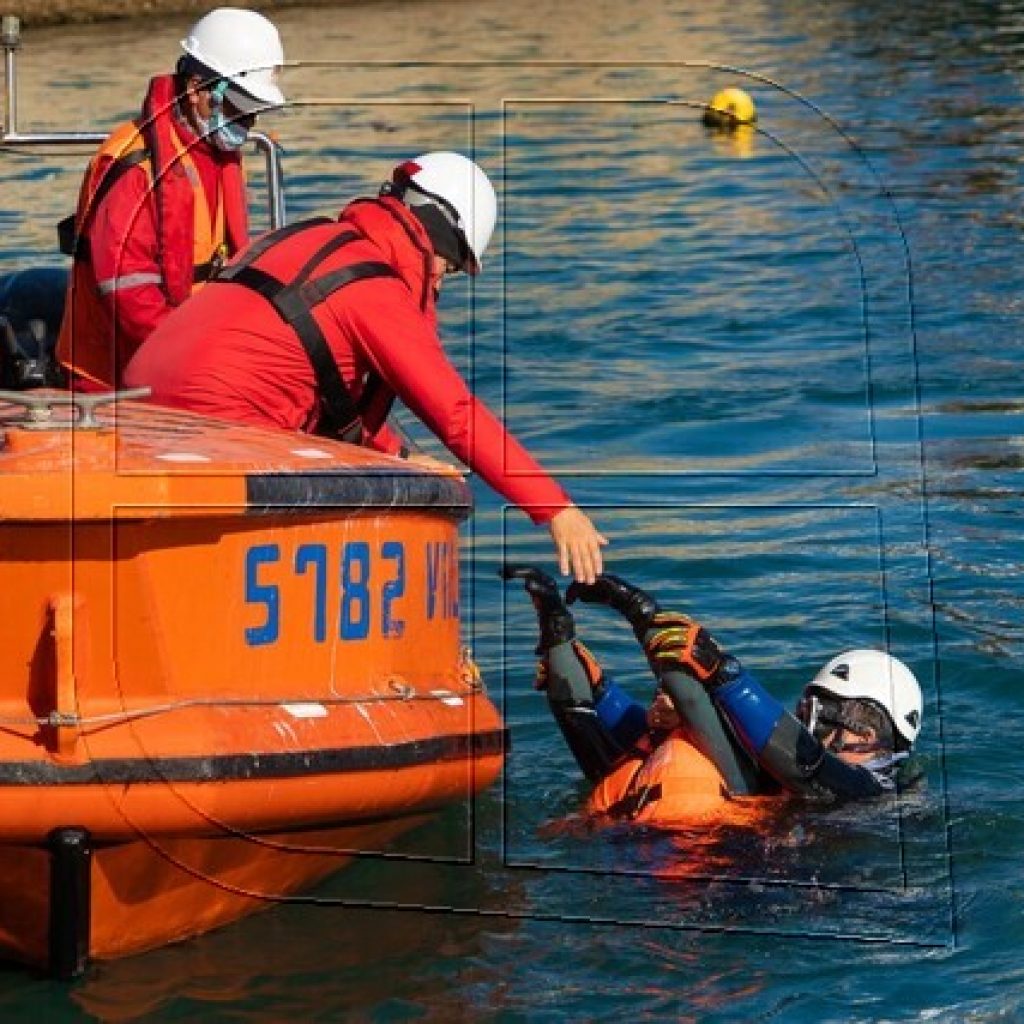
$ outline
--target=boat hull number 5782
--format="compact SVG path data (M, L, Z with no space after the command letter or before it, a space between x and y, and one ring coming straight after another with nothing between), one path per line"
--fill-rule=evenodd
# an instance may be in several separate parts
M321 644L334 637L355 642L374 636L397 639L403 635L409 614L420 616L429 621L458 618L459 610L457 549L449 542L435 541L408 547L404 541L386 539L378 541L353 540L334 546L322 543L302 543L291 548L275 543L252 545L245 552L245 603L259 610L250 620L256 623L245 627L245 642L250 646L274 645L281 636L282 622L297 614L308 621L310 639ZM423 606L419 609L410 606L411 591L406 585L411 572L422 572L425 579ZM420 565L410 564L410 557L422 560Z

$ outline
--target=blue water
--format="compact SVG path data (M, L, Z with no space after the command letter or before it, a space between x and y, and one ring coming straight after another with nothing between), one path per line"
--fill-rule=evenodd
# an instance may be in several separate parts
M915 668L926 693L917 787L888 804L834 811L784 810L756 832L724 829L671 835L590 829L576 817L585 791L531 683L533 622L521 592L503 590L493 571L504 556L552 563L544 535L478 485L478 514L466 532L466 634L510 725L515 747L500 785L400 842L392 859L367 858L313 894L191 943L95 969L68 989L15 971L0 975L0 1014L6 1019L441 1020L1013 1020L1024 1017L1021 764L1024 573L1019 552L1023 431L1020 250L1024 5L973 2L796 4L568 3L397 3L279 13L290 54L351 64L290 70L290 92L331 102L292 110L275 126L286 145L292 215L329 209L379 179L391 161L422 149L470 145L502 184L504 222L475 291L446 285L443 316L449 348L474 385L610 535L609 566L702 619L787 702L826 658L844 647L885 644ZM67 124L85 96L102 124L119 117L187 18L39 33L49 59L26 57L24 104L43 122ZM3 156L3 270L49 244L50 224L73 202L75 168ZM638 697L652 690L631 638L609 614L581 612L580 634ZM747 87L760 105L759 131L734 139L707 134L697 122L697 106L729 83ZM81 67L97 39L112 40L118 60Z

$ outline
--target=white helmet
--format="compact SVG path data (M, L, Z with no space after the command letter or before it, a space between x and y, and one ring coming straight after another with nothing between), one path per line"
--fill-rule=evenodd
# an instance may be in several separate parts
M804 691L823 690L843 700L869 700L881 706L888 715L895 729L908 745L912 745L921 728L923 702L921 688L911 670L899 660L881 651L870 649L857 649L842 653L825 664Z
M283 48L277 28L264 16L254 11L236 8L218 8L205 15L194 24L181 44L185 53L204 68L228 80L231 87L226 95L244 115L285 104L285 98L277 83L278 70L284 62Z
M466 156L452 152L431 152L399 165L381 191L399 198L417 215L430 235L436 252L471 274L480 273L483 255L490 241L497 218L497 198L492 184L483 170Z

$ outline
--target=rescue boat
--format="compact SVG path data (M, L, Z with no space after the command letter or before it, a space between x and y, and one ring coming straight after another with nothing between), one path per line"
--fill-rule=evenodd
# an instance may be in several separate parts
M134 396L84 396L46 390L0 393L0 823L0 948L9 957L70 977L89 961L132 954L206 931L313 884L361 852L373 851L447 804L467 800L494 780L502 763L505 730L459 635L458 523L471 511L470 492L459 474L419 471L409 463L340 443L236 425L149 405Z

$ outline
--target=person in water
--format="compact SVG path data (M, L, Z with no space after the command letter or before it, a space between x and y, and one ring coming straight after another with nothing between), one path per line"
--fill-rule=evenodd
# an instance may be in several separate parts
M648 708L634 700L604 674L594 656L577 640L574 621L552 577L529 565L505 565L500 572L505 579L522 579L536 611L540 630L537 686L545 693L554 718L583 773L602 790L590 809L622 817L636 817L642 808L651 812L659 800L671 801L672 757L663 756L670 740L695 749L714 766L715 784L729 796L751 796L785 791L808 800L835 801L873 797L893 790L921 727L922 693L913 673L898 659L877 650L850 650L830 660L805 688L793 715L733 656L725 651L703 627L682 613L662 610L655 598L615 576L603 573L592 584L573 582L566 599L607 605L628 619L658 681L658 692Z

